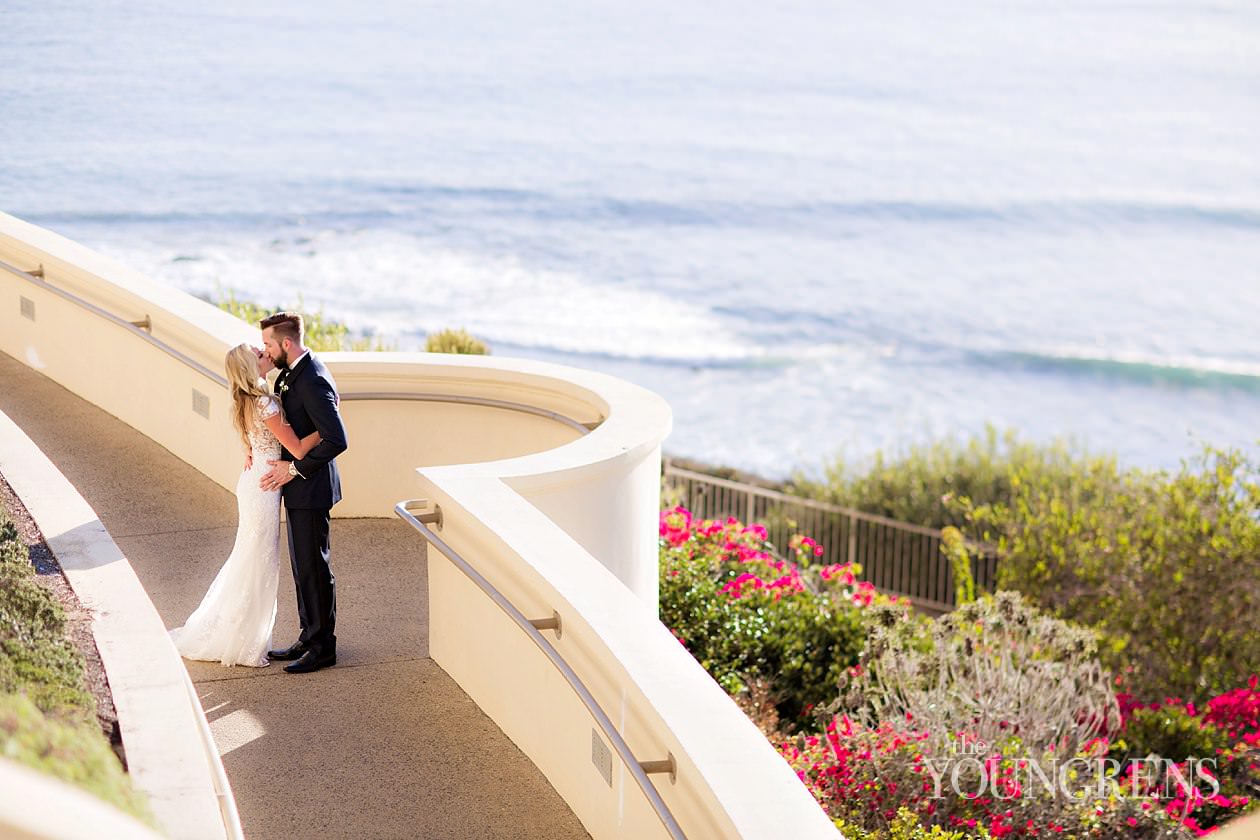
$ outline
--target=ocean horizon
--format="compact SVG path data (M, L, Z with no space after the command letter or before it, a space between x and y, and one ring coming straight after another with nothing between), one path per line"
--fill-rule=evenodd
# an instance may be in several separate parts
M1137 467L1174 468L1206 444L1255 451L1260 432L1260 118L1260 7L1242 2L1024 2L943 7L918 0L881 5L612 3L312 3L130 4L14 1L1 6L0 210L58 232L169 285L209 299L229 292L266 305L305 306L405 349L422 349L426 333L464 327L496 353L606 371L662 394L676 414L666 453L781 478L798 469L815 475L837 453L850 462L947 437L966 439L992 425L1040 443L1063 437Z

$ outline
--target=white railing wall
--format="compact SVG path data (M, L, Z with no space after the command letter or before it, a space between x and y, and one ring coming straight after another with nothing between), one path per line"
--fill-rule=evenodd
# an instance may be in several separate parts
M652 774L653 784L685 837L838 837L833 826L777 752L655 617L660 448L671 424L668 405L644 389L592 372L518 360L417 354L325 354L341 390L351 449L341 458L346 499L335 514L389 517L400 500L424 497L442 513L434 532L522 613L538 620L559 616L561 631L545 630L556 651L618 731L636 760L655 767L672 757L675 775ZM235 482L241 455L228 421L225 388L214 377L229 346L257 339L257 331L209 305L156 283L47 231L0 213L0 348L125 421L225 487ZM430 654L542 771L594 837L670 837L666 824L601 736L593 714L544 652L472 581L437 551L429 550Z

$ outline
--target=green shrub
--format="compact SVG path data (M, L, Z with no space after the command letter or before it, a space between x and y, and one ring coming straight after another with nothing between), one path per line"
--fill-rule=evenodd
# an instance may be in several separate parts
M1123 736L1126 759L1142 759L1150 754L1177 761L1195 757L1212 757L1232 745L1228 735L1215 727L1203 725L1202 719L1190 714L1182 705L1168 705L1157 708L1141 708L1133 710L1125 725Z
M845 718L830 723L824 733L798 736L778 749L839 828L850 838L1027 837L1110 838L1114 840L1188 840L1195 835L1178 811L1167 812L1161 802L1145 795L1131 796L1113 784L1097 751L1072 756L1072 777L1059 787L1051 755L1041 757L1048 765L1048 785L1028 767L1027 752L1017 737L1007 735L999 744L970 741L964 749L945 750L925 731L913 732L903 720L900 727L887 723L870 730Z
M19 543L18 533L15 525L9 518L4 510L0 508L0 545L6 545L12 543Z
M322 310L315 313L303 312L304 340L307 347L317 352L350 351L388 351L397 348L375 337L351 338L348 327L338 322L326 319ZM218 294L213 302L221 309L254 326L270 315L288 308L281 306L267 308L253 302L238 299L232 290ZM300 297L294 311L303 311Z
M831 718L822 732L801 733L778 748L839 827L857 837L929 837L932 826L967 837L1046 836L1126 838L1191 838L1195 819L1211 820L1239 809L1236 801L1166 809L1147 786L1131 795L1110 768L1106 733L1118 727L1119 711L1107 677L1095 661L1092 635L1034 609L1013 592L981 598L931 622L885 608L873 610L863 668L850 670L847 696L839 704L853 713ZM1194 819L1182 821L1194 809Z
M974 537L998 544L1000 586L1019 589L1056 615L1100 629L1112 641L1101 650L1104 662L1122 675L1124 689L1142 699L1172 695L1200 700L1246 682L1260 660L1260 635L1245 617L1260 614L1260 481L1254 465L1238 452L1209 450L1175 474L1119 471L1112 462L1089 462L1068 485L1027 469L1013 473L1013 497L1006 503L966 506Z
M947 526L942 530L941 551L950 564L955 588L955 604L960 605L974 601L976 597L975 581L971 569L971 560L965 538L960 530L953 526Z
M866 465L849 464L840 455L824 467L825 480L819 482L798 474L793 478L790 492L928 527L965 526L965 513L955 503L965 497L975 504L1001 503L1012 499L1014 475L1033 475L1051 484L1070 486L1082 469L1093 463L1114 463L1113 459L1091 456L1070 442L1060 441L1043 446L1021 441L1012 429L1001 434L990 425L984 434L961 443L952 439L908 447L907 452L889 455L878 451Z
M1109 675L1099 666L1093 634L1041 612L1014 592L1001 592L966 604L926 624L905 613L882 612L869 626L860 672L846 677L847 689L837 703L875 728L885 723L909 722L915 730L926 730L943 740L965 731L985 744L997 744L1017 732L1024 749L1033 754L1074 755L1091 740L1119 726L1121 718Z
M0 694L23 693L44 712L66 719L95 720L95 700L83 686L83 663L78 651L66 641L51 642L33 646L22 645L11 638L0 643Z
M1119 740L1113 742L1111 755L1124 765L1153 756L1179 763L1190 761L1207 760L1209 768L1219 782L1221 796L1225 799L1213 798L1199 805L1194 814L1195 822L1204 827L1221 825L1243 812L1256 809L1260 804L1256 797L1260 792L1260 731L1253 723L1234 733L1213 723L1211 713L1205 715L1193 704L1183 704L1170 697L1166 702L1133 708L1130 712Z
M0 536L0 568L8 565L19 566L28 565L28 552L25 546L19 541L15 539L6 540Z
M94 723L72 722L46 716L29 698L19 695L0 695L0 755L78 787L152 826L156 825L143 795L134 789L120 762Z
M853 471L841 459L829 466L825 483L797 479L797 489L817 498L932 527L958 526L968 541L998 545L998 588L1021 591L1056 616L1100 630L1102 663L1122 676L1122 689L1149 700L1171 694L1199 700L1243 682L1260 661L1260 636L1236 617L1260 613L1260 473L1240 452L1209 450L1174 474L1121 468L1113 457L1090 455L1063 441L1038 447L992 429L964 444L948 441L917 447L896 458L879 454L866 472ZM951 556L957 574L961 558Z
M26 560L24 547L17 545L21 559L15 561L8 558L16 554L13 542L4 549L5 559L0 564L0 639L14 639L21 643L32 644L59 637L64 628L64 611L50 593L36 582L33 568Z
M884 829L868 829L858 824L849 822L842 818L835 820L835 824L847 840L966 840L968 834L960 830L948 830L938 825L924 826L915 812L908 808L899 809L893 822Z
M26 549L8 516L0 510L0 755L51 775L82 788L150 824L154 823L142 795L135 790L97 722L95 699L85 686L83 657L66 636L65 612L49 590L38 583Z
M461 329L447 329L440 332L431 334L426 337L425 352L440 353L488 355L490 352L486 344L474 337L465 330Z
M663 513L660 558L660 619L728 693L739 696L764 683L773 687L766 695L778 718L791 731L812 708L834 696L841 671L856 662L864 634L861 604L864 600L841 576L826 581L817 570L810 570L775 555L760 526L746 526L733 519L724 522L693 522L688 511L677 509Z
M62 609L50 592L36 581L34 571L26 557L26 547L14 539L0 545L0 631L0 693L25 692L42 711L93 721L95 714L95 701L83 685L84 671L82 657L65 636L65 617ZM20 550L20 560L16 556L15 547Z

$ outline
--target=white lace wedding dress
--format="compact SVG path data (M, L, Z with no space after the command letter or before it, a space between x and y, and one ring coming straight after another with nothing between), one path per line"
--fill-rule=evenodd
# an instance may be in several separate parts
M171 637L183 658L219 662L228 665L266 666L276 614L279 570L280 491L263 491L259 485L261 479L271 468L266 462L280 457L281 445L264 424L264 420L281 412L278 400L270 395L258 398L257 409L249 434L253 462L250 469L242 472L237 485L239 523L234 547L200 604L182 627L170 631Z

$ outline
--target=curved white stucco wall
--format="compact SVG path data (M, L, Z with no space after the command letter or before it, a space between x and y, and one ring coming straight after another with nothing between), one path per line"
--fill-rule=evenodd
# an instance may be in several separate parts
M334 511L339 516L386 516L401 498L428 497L443 508L442 537L530 618L561 614L565 629L554 645L612 720L638 760L678 759L677 783L655 775L654 784L690 838L835 838L839 833L769 743L656 618L660 448L672 422L667 404L646 390L602 374L522 360L413 354L325 354L343 395L351 448L341 459L346 500ZM595 837L665 837L661 822L614 757L611 783L592 765L592 718L548 659L461 572L430 550L430 654L541 769ZM11 272L0 270L0 348L128 423L227 488L236 480L241 455L227 419L223 385L131 333ZM257 331L209 305L154 282L55 235L0 213L0 261L24 270L42 266L49 282L127 320L151 319L152 335L212 371L220 370L225 350L240 341L257 341ZM459 403L382 399L433 394L521 403L596 427L589 435L533 414ZM92 347L92 365L84 365L84 347Z
M149 320L152 336L213 374L199 372L106 319L7 271L0 270L0 348L140 431L227 489L234 488L241 464L241 446L228 420L228 394L221 381L225 351L241 342L259 343L258 330L213 306L162 284L51 232L0 213L0 261L21 270L41 269L49 284L128 321ZM668 407L649 391L601 374L526 360L417 353L323 353L343 397L343 413L350 435L350 450L339 458L345 498L333 510L334 517L391 517L395 502L416 495L415 466L497 460L553 450L582 437L577 430L548 418L506 409L447 402L359 398L365 395L429 395L523 404L595 427L609 415L608 392L624 404L653 405L664 422L651 427L649 453L668 434ZM554 520L651 606L656 604L655 526L641 516L645 501L656 496L659 485L651 464L625 457L620 464L603 462L600 480L584 465L547 486L522 491L550 511Z

